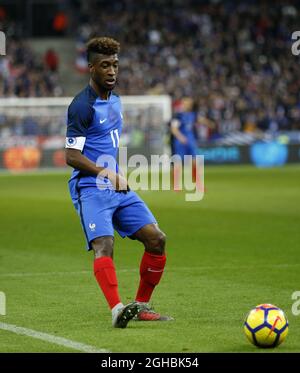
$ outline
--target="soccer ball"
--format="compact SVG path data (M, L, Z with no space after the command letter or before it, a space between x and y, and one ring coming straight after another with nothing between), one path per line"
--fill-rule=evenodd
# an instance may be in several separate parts
M244 331L249 341L253 344L259 347L268 348L275 347L282 343L285 339L288 333L288 321L283 311L279 308L271 304L262 304L257 306L249 312L245 320L244 325Z

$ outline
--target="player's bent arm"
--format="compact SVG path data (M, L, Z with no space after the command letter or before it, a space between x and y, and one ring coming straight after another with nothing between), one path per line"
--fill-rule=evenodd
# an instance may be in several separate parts
M124 191L128 190L128 186L127 181L123 176L119 175L112 171L106 168L96 166L96 164L91 161L85 156L78 149L74 149L66 148L66 163L70 166L80 171L96 175L100 175L103 177L107 177L111 182L117 191Z
M70 166L81 171L97 175L101 172L105 170L105 169L106 168L98 167L91 161L85 156L82 154L80 150L74 149L65 149L66 153L66 163Z

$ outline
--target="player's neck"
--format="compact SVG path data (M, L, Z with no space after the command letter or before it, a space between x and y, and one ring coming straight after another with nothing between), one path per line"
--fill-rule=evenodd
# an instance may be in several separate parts
M89 82L90 85L97 94L102 100L108 100L108 99L110 95L110 91L101 89L91 78Z

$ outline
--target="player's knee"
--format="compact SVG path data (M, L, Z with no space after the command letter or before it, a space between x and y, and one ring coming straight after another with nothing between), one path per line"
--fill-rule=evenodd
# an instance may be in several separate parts
M158 243L158 247L162 249L162 251L164 251L166 243L166 237L165 233L161 232L159 232L157 239Z
M150 251L155 254L162 255L164 254L165 250L166 240L166 236L162 231L158 231L148 242L148 245L146 245L147 251Z
M113 257L113 237L100 237L98 238L97 238L91 242L92 249L93 249L95 254L95 258L99 258L105 256Z

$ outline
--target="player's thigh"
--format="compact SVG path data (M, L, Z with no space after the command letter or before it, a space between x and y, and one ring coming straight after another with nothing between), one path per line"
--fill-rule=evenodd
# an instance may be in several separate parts
M188 142L185 146L185 154L194 157L197 155L197 144L196 140L193 136L189 136L188 138Z
M186 153L186 145L181 143L176 139L174 142L174 155L176 155L180 156L183 161L183 158Z
M135 193L135 192L131 191L123 196L123 200L119 207L115 212L113 216L113 221L114 227L121 236L122 237L131 236L135 233L140 229L146 225L156 223L156 219L148 207L142 199Z
M113 214L117 206L110 199L108 195L107 197L105 191L100 191L97 189L94 191L86 191L82 192L78 202L78 213L80 216L81 222L88 244L89 249L93 249L92 248L91 242L99 237L114 236L114 231L112 219Z

